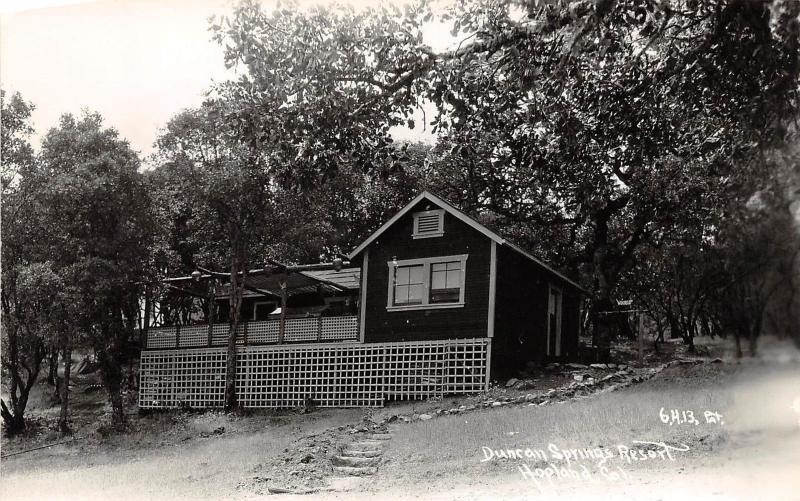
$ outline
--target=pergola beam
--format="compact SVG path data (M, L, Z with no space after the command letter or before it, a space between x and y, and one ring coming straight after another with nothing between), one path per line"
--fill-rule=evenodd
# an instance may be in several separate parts
M175 286L176 285L167 284L167 287L185 294L204 299L207 299L207 296L200 293L179 287Z

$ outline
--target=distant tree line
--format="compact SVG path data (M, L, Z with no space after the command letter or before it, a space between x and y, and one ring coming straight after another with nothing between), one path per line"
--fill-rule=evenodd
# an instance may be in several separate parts
M266 12L258 1L245 0L211 26L213 37L225 50L225 65L236 70L238 79L213 85L204 104L177 114L159 131L154 154L143 160L98 114L66 115L46 133L38 152L30 146L32 104L16 94L2 100L2 258L3 374L9 388L1 411L7 432L21 431L29 392L44 369L62 406L60 429L67 433L71 350L90 351L98 364L116 424L124 424L125 367L136 355L139 330L148 324L140 304L157 300L164 276L189 274L200 267L223 271L230 277L229 351L233 351L247 271L271 259L288 263L328 260L352 248L422 189L430 189L583 282L591 292L587 318L594 345L605 348L620 331L604 312L618 310L617 299L631 299L650 316L657 345L669 332L693 347L695 335L733 336L740 355L743 341L752 353L763 330L800 340L800 232L800 175L796 133L800 4L792 1L708 0L460 1L444 9L420 0L399 8L301 7L291 4ZM437 135L433 145L394 142L392 127L429 128ZM427 45L422 33L433 22L450 26L453 46L440 52ZM237 408L233 367L226 377L225 408ZM438 111L420 122L415 114L421 103L432 103Z

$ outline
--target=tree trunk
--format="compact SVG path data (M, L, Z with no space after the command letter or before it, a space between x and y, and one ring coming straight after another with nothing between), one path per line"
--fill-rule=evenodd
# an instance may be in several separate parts
M24 412L12 411L6 405L5 401L0 400L0 417L1 415L5 426L6 435L11 436L15 435L23 431L26 427L26 423L24 417Z
M596 299L593 303L592 307L593 339L593 344L602 350L610 346L611 333L611 329L608 312L613 310L613 302L611 298L611 285L604 269L605 265L605 249L599 249L595 252L594 261L594 274L597 287Z
M61 405L60 416L58 425L59 431L63 434L70 433L68 422L69 389L71 370L71 343L67 334L64 336L62 356L64 363L64 375L62 379L61 396Z
M670 339L674 339L682 334L679 332L681 331L679 324L677 320L673 314L668 314L668 320L670 332Z
M237 365L236 338L236 334L238 319L232 316L229 327L226 362L226 371L224 408L225 412L231 412L237 407L238 401L236 391L236 371ZM233 307L230 308L232 313Z
M224 397L224 412L230 412L236 409L238 405L236 389L237 354L236 345L236 332L240 318L243 288L246 278L244 251L244 243L238 230L232 228L231 235L231 271L230 276L229 327L226 362L226 373Z
M592 304L592 322L593 328L592 341L597 350L597 356L595 362L604 362L607 356L611 341L611 327L608 313L612 307L611 299L602 293L598 293L598 299Z
M46 356L45 344L38 340L27 354L20 353L18 339L18 331L12 326L3 325L7 328L8 352L3 354L9 357L3 361L9 377L9 393L11 408L9 409L4 401L0 400L0 414L6 426L6 432L9 436L18 433L26 428L26 422L24 416L30 392L35 384L40 373L42 363ZM24 367L28 377L24 380L21 375L21 370ZM27 365L23 363L23 358L27 358Z
M735 342L736 356L737 359L741 359L743 355L742 351L741 342L741 337L739 333L738 329L734 329L734 334L733 332Z
M49 356L49 368L48 379L53 378L52 381L48 380L48 384L53 385L53 391L51 395L51 402L55 405L61 403L61 389L62 379L58 374L58 364L60 347L54 344L52 348L52 352Z
M612 295L622 264L621 260L613 257L611 246L609 242L609 223L613 215L625 207L630 199L630 196L622 196L614 200L608 200L602 208L598 208L590 217L593 224L591 250L591 258L597 299L592 306L593 343L597 348L601 357L606 357L609 353L612 335L610 315L601 313L617 310Z
M124 425L126 421L124 410L124 406L121 392L118 387L116 390L110 393L110 401L112 409L112 421L115 426L119 427Z
M122 369L119 363L119 358L116 354L116 347L111 348L97 354L98 361L99 361L104 384L112 410L112 422L117 428L125 423L125 418L123 402L121 393L122 373Z
M685 342L688 346L688 352L692 354L694 354L696 350L695 351L694 338L694 334L692 331L688 331L685 337Z
M660 325L659 324L657 335L654 340L654 350L656 353L660 353L659 348L659 342L663 342L664 340L664 327Z
M755 357L757 353L757 333L751 330L748 337L749 351L750 356Z
M58 355L59 351L57 343L54 342L49 352L48 357L48 372L47 383L50 385L55 387L55 395L58 395L59 380L58 382Z

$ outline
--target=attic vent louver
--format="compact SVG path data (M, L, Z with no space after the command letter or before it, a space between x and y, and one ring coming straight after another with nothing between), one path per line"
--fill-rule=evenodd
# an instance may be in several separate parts
M443 228L444 214L444 210L431 210L414 213L414 224L412 237L416 239L421 238L441 237L444 233Z

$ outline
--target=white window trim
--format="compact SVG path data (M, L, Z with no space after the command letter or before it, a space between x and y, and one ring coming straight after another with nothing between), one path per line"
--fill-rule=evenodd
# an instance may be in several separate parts
M459 308L464 307L465 301L466 262L468 257L467 253L462 255L440 256L435 257L392 261L387 262L388 268L388 278L387 311L402 311ZM459 301L456 303L429 303L430 299L430 283L431 278L430 268L432 263L460 261L461 265L461 277ZM400 266L410 266L423 264L423 303L411 305L394 305L394 283L395 267Z
M415 239L434 238L441 237L444 235L444 215L445 211L442 209L437 209L433 210L421 211L413 214L413 229L412 238ZM437 232L426 233L422 234L418 233L418 221L420 216L434 215L433 214L437 215L439 219L439 226L440 230Z
M547 346L546 353L550 356L561 356L561 347L563 335L562 328L563 306L563 289L553 284L549 284L548 290L547 311L547 318L546 322L547 326ZM549 310L552 291L557 291L557 300L554 306L556 310L556 336L554 349L554 353L550 354L550 335L551 331L550 316Z

